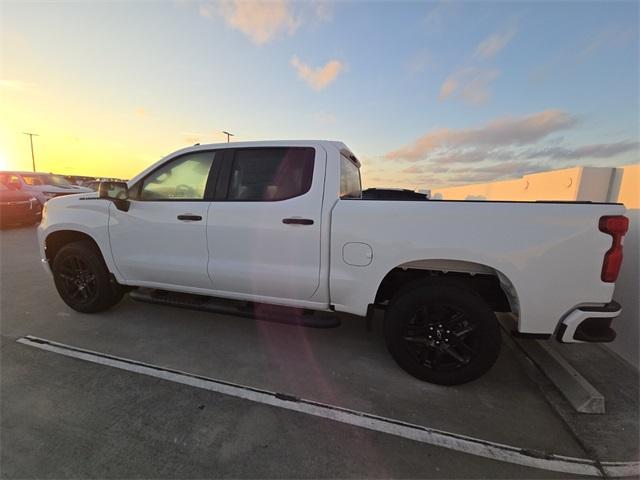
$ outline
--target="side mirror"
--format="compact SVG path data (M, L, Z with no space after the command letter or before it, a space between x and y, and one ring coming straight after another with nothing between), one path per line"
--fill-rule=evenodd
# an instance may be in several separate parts
M127 182L108 181L100 182L98 190L100 198L112 201L119 210L125 211L129 210L130 203L128 199L129 197Z

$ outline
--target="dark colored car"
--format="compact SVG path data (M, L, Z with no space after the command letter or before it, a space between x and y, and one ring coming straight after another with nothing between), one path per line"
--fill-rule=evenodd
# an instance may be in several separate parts
M13 190L0 183L0 226L4 226L12 224L33 224L41 221L42 211L40 203L34 196L18 190Z

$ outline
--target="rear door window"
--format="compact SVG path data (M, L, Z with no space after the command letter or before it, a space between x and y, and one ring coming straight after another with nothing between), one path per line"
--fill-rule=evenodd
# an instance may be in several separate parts
M273 147L271 148L260 148L240 149L236 150L231 169L229 187L227 199L231 201L256 201L260 202L285 200L303 195L309 191L313 177L315 149L307 147Z

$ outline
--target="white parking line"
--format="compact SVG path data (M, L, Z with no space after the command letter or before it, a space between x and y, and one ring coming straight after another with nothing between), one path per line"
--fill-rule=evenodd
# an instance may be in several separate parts
M640 462L611 462L601 463L592 460L549 454L497 443L413 424L397 420L303 399L288 395L227 382L149 364L67 345L29 335L17 340L19 343L66 356L195 387L247 400L311 415L416 441L494 460L547 470L596 477L611 476L616 477L637 476L640 468Z

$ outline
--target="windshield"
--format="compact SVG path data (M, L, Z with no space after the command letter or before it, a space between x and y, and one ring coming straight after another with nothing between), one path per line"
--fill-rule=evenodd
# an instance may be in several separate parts
M59 175L49 174L34 174L32 175L26 174L22 175L24 182L28 185L34 186L39 185L68 186L72 184L63 177Z

